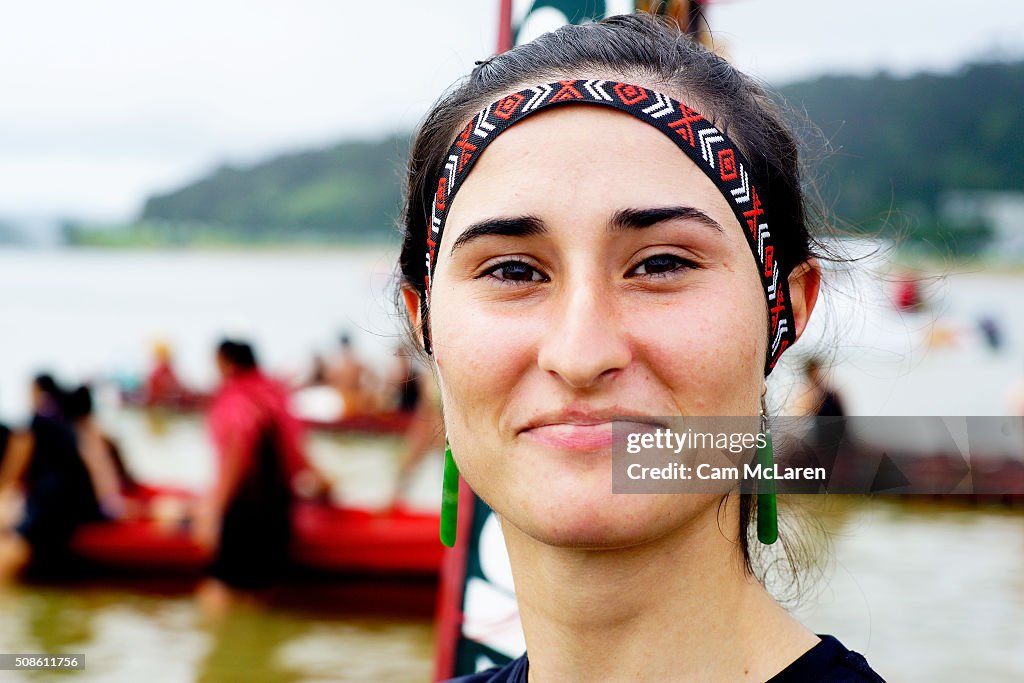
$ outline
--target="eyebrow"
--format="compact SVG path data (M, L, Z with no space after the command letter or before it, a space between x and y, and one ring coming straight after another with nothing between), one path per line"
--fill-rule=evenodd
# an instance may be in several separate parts
M613 231L626 231L643 229L666 221L679 219L697 222L720 233L724 231L721 225L702 210L687 206L674 206L670 207L645 208L641 209L633 208L617 210L608 224Z
M454 253L456 249L473 240L487 236L502 236L523 237L544 234L547 230L545 224L539 218L529 215L524 216L486 219L472 224L460 234L454 243L449 253Z
M672 206L674 207L638 208L621 209L615 212L608 224L610 230L614 232L641 230L666 221L679 219L697 222L720 233L724 232L722 226L702 210L687 206ZM454 243L449 254L453 254L458 248L473 240L487 236L500 236L523 237L539 235L547 232L547 227L540 218L530 215L523 216L485 219L472 224L461 233Z

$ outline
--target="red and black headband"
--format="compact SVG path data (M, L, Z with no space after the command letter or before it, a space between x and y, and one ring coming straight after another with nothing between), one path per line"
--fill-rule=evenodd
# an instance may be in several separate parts
M758 266L768 305L770 323L765 373L770 373L781 355L796 339L787 279L784 275L769 227L769 216L759 197L756 183L748 170L750 166L734 143L701 114L668 96L636 85L606 80L564 80L535 86L508 95L480 110L462 130L448 151L438 182L431 212L426 254L425 296L421 301L421 317L425 349L430 354L431 348L426 322L432 276L448 211L456 193L485 147L502 132L529 115L549 107L570 104L596 104L612 107L642 120L668 136L714 183L730 205L747 239Z

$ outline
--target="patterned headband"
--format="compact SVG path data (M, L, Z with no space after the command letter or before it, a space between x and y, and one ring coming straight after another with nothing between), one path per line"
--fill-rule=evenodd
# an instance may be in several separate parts
M629 114L658 129L672 140L718 188L732 208L757 262L769 309L770 327L765 373L769 374L786 348L796 340L787 277L782 277L766 212L753 179L747 169L749 165L736 146L706 118L689 107L663 94L632 84L602 80L563 80L532 87L510 94L479 111L461 132L448 151L443 171L439 177L431 215L431 225L427 242L425 287L426 295L421 302L421 320L426 320L431 282L448 210L456 193L485 147L506 129L531 114L553 106L582 103L609 106ZM426 351L431 352L429 334L424 323L423 338Z

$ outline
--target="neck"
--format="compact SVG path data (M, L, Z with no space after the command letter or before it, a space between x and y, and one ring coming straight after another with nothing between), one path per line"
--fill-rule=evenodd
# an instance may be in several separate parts
M735 538L729 539L721 530L738 527L735 505L726 505L733 512L720 519L716 503L690 524L658 540L625 549L593 550L553 547L541 543L508 524L503 525L514 572L516 590L530 661L530 682L626 680L712 680L763 681L775 675L819 640L791 617L746 570Z

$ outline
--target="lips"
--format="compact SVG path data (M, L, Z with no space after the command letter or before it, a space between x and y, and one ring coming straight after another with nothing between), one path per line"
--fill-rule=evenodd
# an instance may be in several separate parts
M580 424L554 424L539 426L525 431L524 434L529 438L551 447L570 450L590 450L610 448L612 444L612 422L604 422L597 424L588 425Z
M528 423L523 429L519 430L519 434L531 440L556 449L588 451L611 448L613 441L613 426L615 422L647 426L664 426L657 420L648 415L636 415L621 409L614 409L602 411L590 411L577 409L539 416Z

